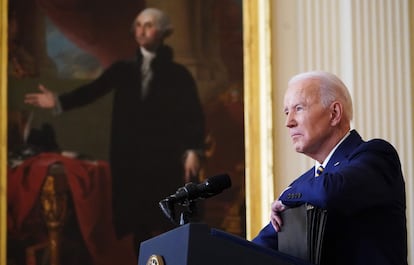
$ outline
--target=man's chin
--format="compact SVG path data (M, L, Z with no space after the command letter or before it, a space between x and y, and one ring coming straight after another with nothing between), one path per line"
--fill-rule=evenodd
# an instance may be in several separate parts
M157 46L153 45L143 44L145 45L141 45L141 47L142 47L146 50L152 52L156 50Z
M303 149L301 145L299 143L295 143L297 144L294 144L294 148L296 152L301 153L303 153Z

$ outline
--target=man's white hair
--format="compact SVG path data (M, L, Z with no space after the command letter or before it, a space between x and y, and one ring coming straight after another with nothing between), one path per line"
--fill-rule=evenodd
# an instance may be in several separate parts
M289 80L288 84L289 84L306 79L316 79L320 81L320 89L321 101L324 106L328 107L333 101L338 100L344 105L345 114L350 122L353 118L353 105L351 96L348 89L341 79L335 75L331 73L323 71L310 71L308 72L300 73L294 76Z
M173 29L172 23L171 22L169 18L163 11L156 8L147 8L143 10L136 16L136 18L134 22L134 26L135 26L137 18L142 15L149 15L154 17L157 28L162 32L163 37L167 37L168 36L172 33Z

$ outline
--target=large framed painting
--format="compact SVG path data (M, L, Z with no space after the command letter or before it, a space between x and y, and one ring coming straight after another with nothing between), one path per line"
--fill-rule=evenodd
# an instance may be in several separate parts
M232 187L218 195L202 201L200 207L200 219L211 226L245 237L246 233L245 138L245 83L244 51L243 26L243 4L241 0L214 0L138 1L120 0L86 1L76 0L66 1L44 0L33 1L21 0L1 0L1 51L1 84L2 146L7 145L7 154L3 150L1 157L2 166L1 183L2 191L8 188L7 193L1 192L1 246L0 257L12 264L19 264L29 259L39 262L51 257L50 252L78 251L86 256L91 248L85 240L79 220L89 221L77 208L71 196L53 196L63 190L73 195L72 184L67 179L67 172L58 167L48 167L43 173L54 178L40 177L41 183L36 180L29 167L21 168L17 183L6 171L11 168L18 168L32 158L55 152L67 159L94 162L93 166L88 166L88 176L105 175L100 180L106 188L111 180L104 162L108 161L108 152L113 94L109 94L90 105L57 115L53 111L36 108L25 104L23 99L27 93L39 92L39 86L45 87L57 95L95 80L112 63L135 56L136 44L130 29L134 18L143 8L151 6L164 10L169 16L174 26L174 34L166 40L173 49L175 60L189 69L196 82L206 121L205 158L198 182L217 174L228 173L232 181ZM71 238L72 245L54 249L44 242L51 240L64 243L59 229L73 229L80 232ZM61 219L72 212L76 217L73 222ZM58 229L51 228L57 221L61 221ZM252 12L258 8L253 4L248 12ZM27 196L34 198L29 204L26 200ZM50 162L51 157L46 157L44 163ZM52 219L41 219L46 215ZM75 262L85 262L81 258ZM18 227L14 222L18 218ZM24 193L18 187L24 188Z

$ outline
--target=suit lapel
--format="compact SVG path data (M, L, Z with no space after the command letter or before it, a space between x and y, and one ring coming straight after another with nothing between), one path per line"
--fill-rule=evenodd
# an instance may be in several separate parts
M347 159L350 154L354 151L356 147L362 143L363 141L361 137L356 130L352 130L349 135L338 147L329 161L325 169L328 171L334 171L336 167L340 166L342 162L343 161Z

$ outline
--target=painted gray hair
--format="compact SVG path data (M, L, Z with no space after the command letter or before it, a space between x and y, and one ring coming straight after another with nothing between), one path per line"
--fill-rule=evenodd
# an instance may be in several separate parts
M133 23L133 28L135 27L137 18L142 15L150 15L154 17L155 19L156 25L158 29L162 32L163 37L167 37L171 34L173 30L173 26L171 22L169 17L162 10L155 8L153 8L149 7L151 8L146 8L139 13L136 17Z
M300 73L294 76L289 80L288 84L307 79L316 79L320 81L320 92L322 105L327 108L333 101L338 100L343 104L346 117L351 121L353 118L353 106L352 99L350 93L348 89L341 79L335 75L331 73L323 71L310 71L308 72Z

